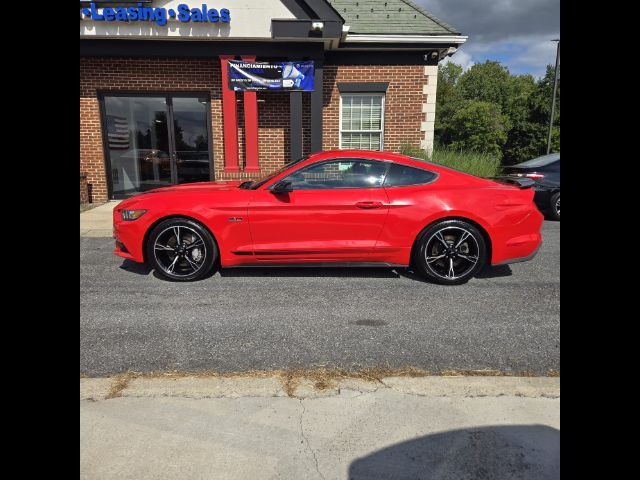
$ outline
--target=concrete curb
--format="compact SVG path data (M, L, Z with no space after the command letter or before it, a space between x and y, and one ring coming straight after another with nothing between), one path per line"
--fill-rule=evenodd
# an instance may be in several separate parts
M508 396L538 398L560 398L560 377L476 377L472 376L444 377L385 377L380 382L366 381L359 379L343 379L326 388L319 389L314 386L313 380L304 378L292 387L292 398L307 399L338 396L351 397L373 392L382 389L389 389L404 394L431 397L493 397ZM123 382L123 377L111 378L80 378L80 400L102 400L116 396L140 398L147 397L218 398L264 397L284 397L289 396L280 377L189 377L167 378L136 378Z

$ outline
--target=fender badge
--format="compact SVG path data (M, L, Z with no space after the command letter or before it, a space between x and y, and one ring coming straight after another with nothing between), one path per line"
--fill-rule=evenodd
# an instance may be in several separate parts
M240 222L244 219L241 217L230 217L229 216L228 221L233 222Z

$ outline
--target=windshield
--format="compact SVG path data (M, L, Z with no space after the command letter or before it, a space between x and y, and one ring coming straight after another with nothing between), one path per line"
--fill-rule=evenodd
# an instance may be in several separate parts
M254 190L260 187L278 175L286 170L308 158L308 156L304 156L291 162L287 163L277 170L246 186L241 188L248 188Z

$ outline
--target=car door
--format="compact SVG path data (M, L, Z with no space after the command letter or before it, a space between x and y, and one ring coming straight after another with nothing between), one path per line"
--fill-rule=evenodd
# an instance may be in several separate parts
M257 190L250 201L248 214L254 254L258 261L276 263L294 263L304 261L366 261L372 253L385 221L388 211L388 197L382 185L387 169L387 163L383 162L353 158L343 158L322 161L299 168L279 182L291 182L292 192L274 193L272 187Z

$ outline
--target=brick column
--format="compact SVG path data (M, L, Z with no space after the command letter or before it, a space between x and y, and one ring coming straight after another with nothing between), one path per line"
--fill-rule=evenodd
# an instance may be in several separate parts
M235 56L229 55L220 55L221 69L222 96L223 116L224 155L224 172L240 172L238 161L238 132L237 113L236 96L235 91L228 88L228 60L233 60Z
M260 172L259 159L258 128L258 118L257 95L255 91L246 91L244 94L244 129L246 160L244 172ZM241 56L242 60L248 62L256 62L256 56Z

